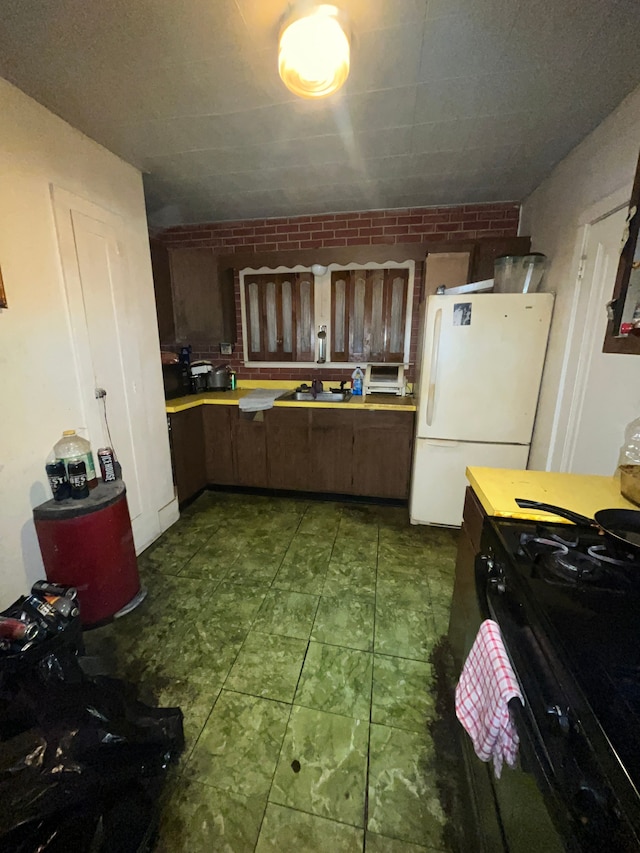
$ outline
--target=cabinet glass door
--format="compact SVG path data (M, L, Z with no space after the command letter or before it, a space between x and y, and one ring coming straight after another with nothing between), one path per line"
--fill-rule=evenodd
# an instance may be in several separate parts
M283 274L265 274L244 276L247 318L248 352L250 360L263 361L313 361L315 338L313 329L314 317L313 277L311 273L287 273Z
M404 354L408 283L408 269L383 269L365 270L341 270L333 272L331 281L332 339L331 360L347 362L403 362Z

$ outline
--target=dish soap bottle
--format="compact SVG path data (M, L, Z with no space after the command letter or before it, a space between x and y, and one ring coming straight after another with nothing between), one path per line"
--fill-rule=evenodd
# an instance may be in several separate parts
M358 365L352 374L352 394L355 396L363 396L363 386L364 374L361 368Z

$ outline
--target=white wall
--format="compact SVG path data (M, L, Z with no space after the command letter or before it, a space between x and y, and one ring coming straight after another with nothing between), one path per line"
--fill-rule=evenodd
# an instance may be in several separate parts
M564 159L526 201L522 208L520 232L532 235L533 250L544 252L551 262L542 288L557 293L550 340L529 464L533 469L562 470L571 466L563 463L566 435L571 425L567 403L571 396L576 378L575 337L583 333L579 323L572 329L572 320L586 315L589 294L581 293L578 276L584 227L621 204L628 204L640 148L640 86L630 94L610 116ZM586 420L578 426L583 439L590 439L591 457L579 473L613 474L625 425L640 414L640 356L602 354L605 303L612 297L615 269L607 293L594 321L594 347L591 376L586 392L593 399L597 399L600 416L599 429Z
M50 497L44 466L46 456L64 428L83 428L64 283L62 277L51 196L51 184L76 194L118 215L123 223L123 250L127 261L135 335L142 362L139 392L143 398L141 422L134 425L141 439L139 451L149 459L141 485L145 498L145 541L135 541L138 551L160 533L159 511L174 500L164 408L157 327L141 174L49 112L1 78L0 82L0 262L9 308L0 312L0 592L0 607L6 606L42 573L42 562L32 521L32 508Z

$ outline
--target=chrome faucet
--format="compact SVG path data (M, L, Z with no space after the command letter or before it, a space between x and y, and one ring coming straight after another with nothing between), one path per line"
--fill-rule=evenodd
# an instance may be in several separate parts
M318 379L314 379L311 386L312 394L313 398L316 399L318 393L323 393L323 385L322 381Z

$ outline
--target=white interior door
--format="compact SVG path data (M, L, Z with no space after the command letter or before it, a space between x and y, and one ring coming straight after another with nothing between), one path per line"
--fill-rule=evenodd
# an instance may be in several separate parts
M111 435L127 487L127 498L135 535L136 520L142 515L143 502L140 491L139 461L136 452L132 426L140 416L135 380L139 373L137 352L130 346L131 332L125 334L122 325L127 323L126 291L123 264L112 214L62 191L53 190L61 260L64 276L84 420L84 424L70 424L89 437L94 452L108 441L103 425L102 402L95 397L95 388L104 388L107 392L106 403Z
M468 484L465 476L466 468L472 466L517 469L526 469L530 447L521 445L477 444L464 442L417 439L415 443L410 501L410 519L412 523L451 526L459 526L462 522L465 489Z
M606 305L612 294L619 259L627 209L623 207L588 226L583 252L584 264L580 288L583 305L579 305L581 325L576 331L570 358L575 364L575 380L561 405L569 413L559 469L574 473L612 475L616 467L619 449L622 443L625 425L640 413L640 358L632 355L620 355L602 352L607 322Z
M424 326L417 423L417 437L463 441L528 444L531 438L553 304L552 294L483 294L470 296L429 296Z

